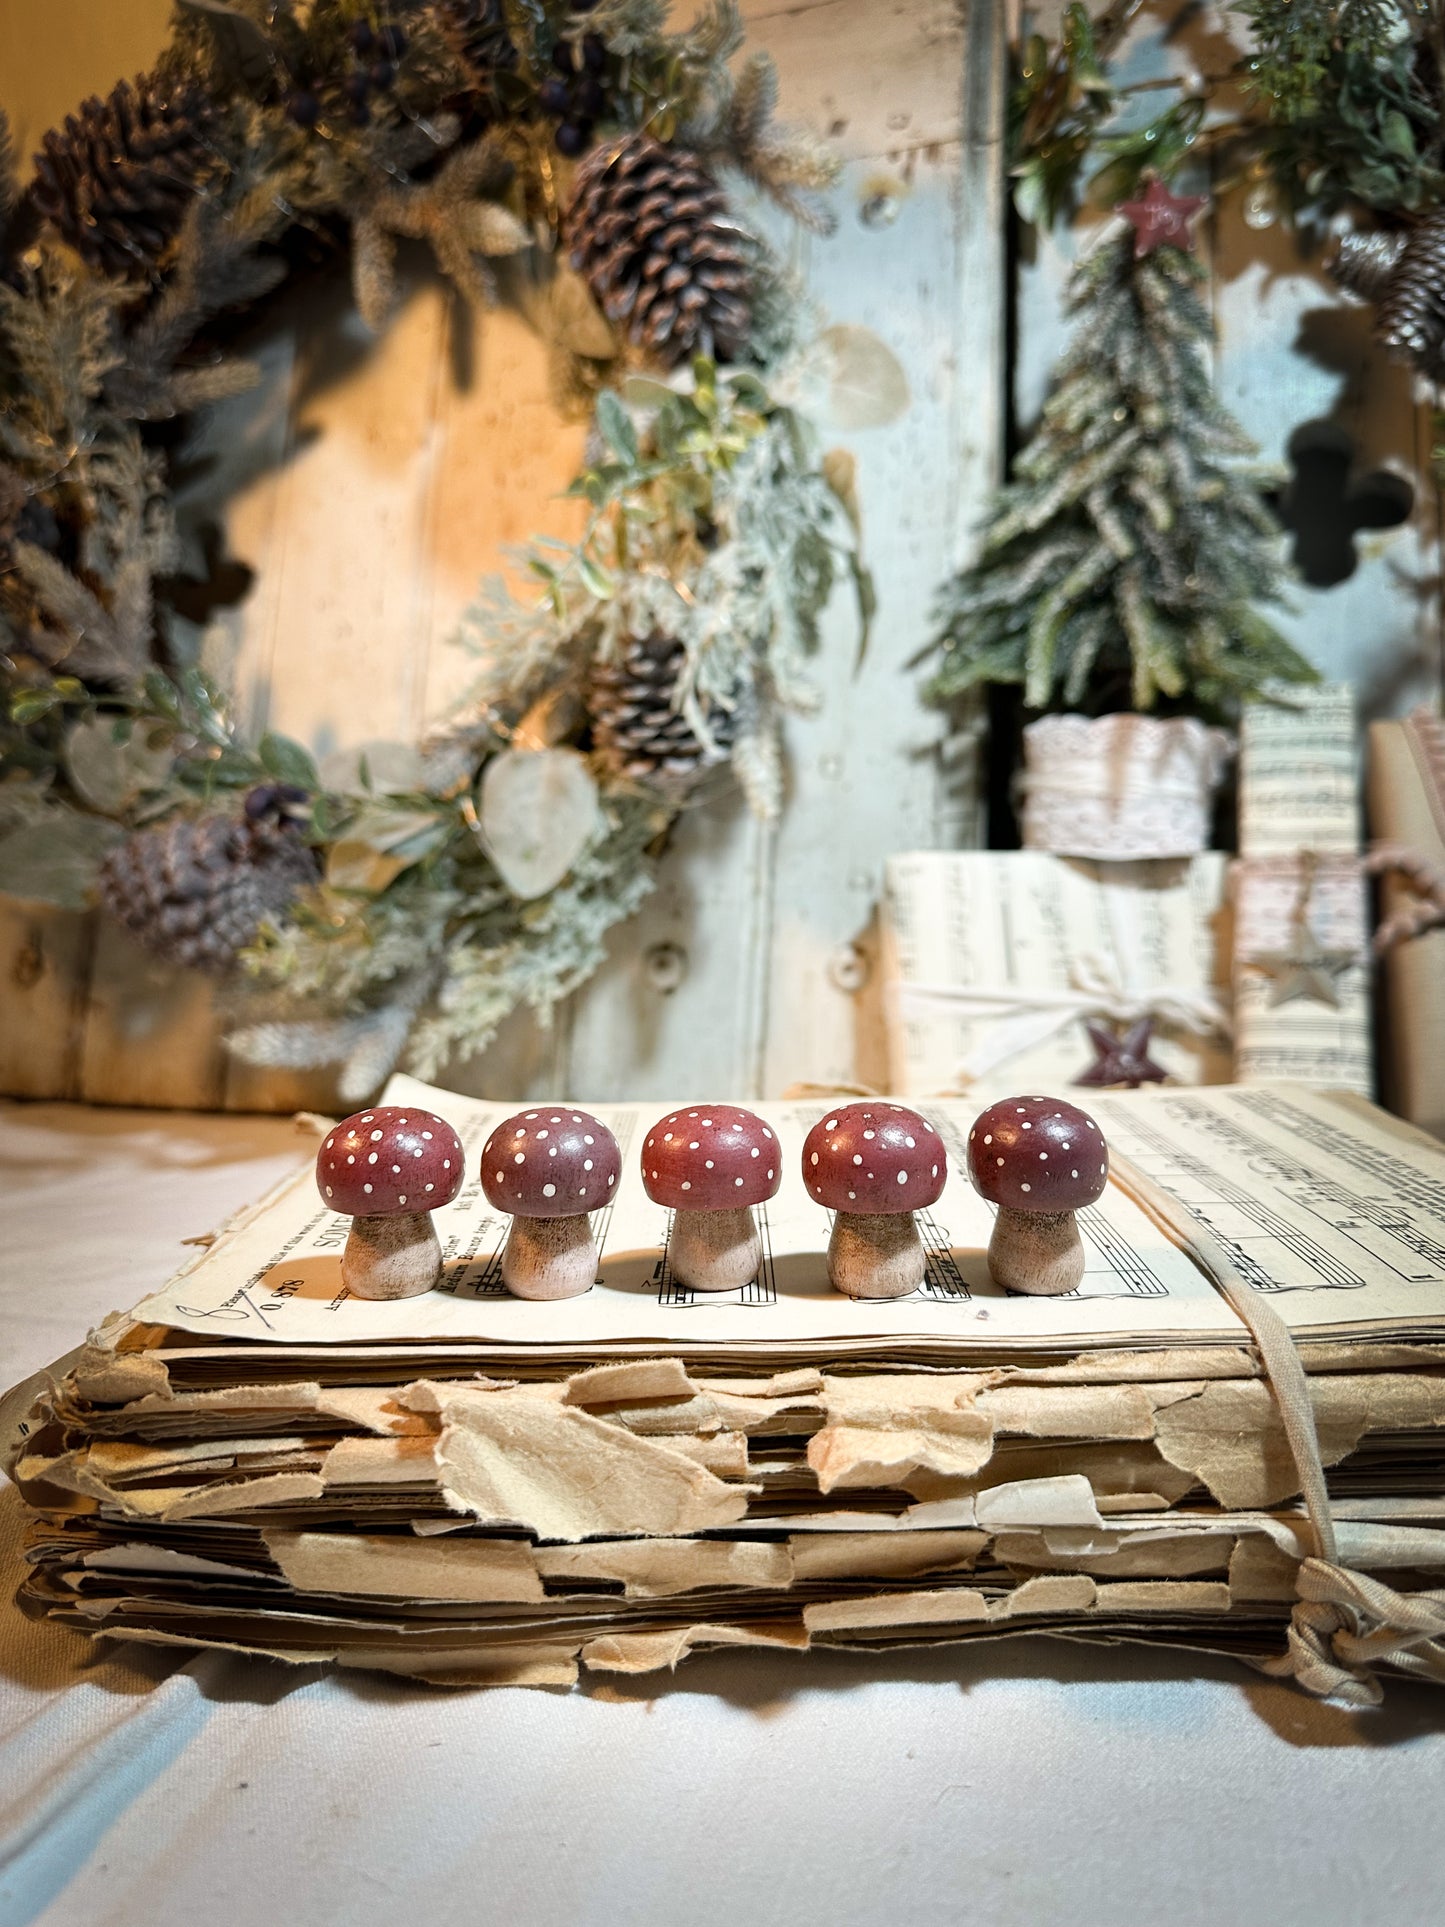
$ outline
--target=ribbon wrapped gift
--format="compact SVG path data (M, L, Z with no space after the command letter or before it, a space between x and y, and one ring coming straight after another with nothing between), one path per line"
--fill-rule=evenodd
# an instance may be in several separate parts
M889 860L882 920L890 1084L899 1093L917 1095L1003 1080L1016 1089L1058 1090L1070 1084L1091 1062L1086 1021L1127 1025L1148 1016L1156 1027L1151 1053L1168 1073L1185 1083L1228 1082L1231 1072L1225 856L1215 852L1177 860L1104 862L1024 852L914 852Z

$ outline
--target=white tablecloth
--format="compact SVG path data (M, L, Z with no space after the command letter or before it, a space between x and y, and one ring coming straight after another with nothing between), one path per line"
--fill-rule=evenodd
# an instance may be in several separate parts
M1445 1919L1445 1694L1395 1683L1381 1712L1350 1716L1223 1665L1030 1639L884 1659L723 1655L689 1661L676 1676L570 1692L444 1693L374 1677L85 1641L0 1608L0 1927L357 1927L518 1921L524 1927L727 1927L1075 1923L1325 1927L1373 1919L1399 1927ZM179 1239L208 1228L307 1153L288 1122L0 1105L0 1355L7 1384L69 1349L107 1309L127 1306L180 1260ZM16 1574L21 1508L7 1487L0 1507L6 1594Z

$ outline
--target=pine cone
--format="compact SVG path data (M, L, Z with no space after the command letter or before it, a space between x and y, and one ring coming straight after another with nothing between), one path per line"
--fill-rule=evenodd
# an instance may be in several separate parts
M301 891L318 880L315 855L289 823L264 814L259 816L183 819L132 834L106 856L97 878L102 907L128 928L148 950L170 964L218 972L232 967L238 952L254 940L264 920L282 916Z
M1394 358L1411 364L1432 380L1445 377L1445 209L1429 215L1407 231L1344 236L1329 270L1339 285L1378 304L1374 335Z
M1376 325L1376 337L1394 357L1409 361L1433 379L1440 373L1445 342L1445 212L1435 212L1413 228L1381 300Z
M748 257L745 242L715 181L692 155L639 134L597 147L580 165L563 229L573 266L583 273L606 316L634 342L671 366L701 348L723 361L734 358L746 339L750 322Z
M35 215L52 224L92 267L112 278L154 273L165 259L214 158L207 140L215 109L206 94L194 84L175 85L143 74L134 83L121 81L105 100L92 96L59 128L47 132L34 162L35 174L25 197Z
M518 50L511 36L502 0L436 0L434 14L443 37L454 56L479 85L485 85L495 73L514 70L519 62Z
M706 767L721 760L731 746L736 727L731 713L715 705L707 712L707 725L715 747L705 745L675 705L678 684L687 656L682 642L656 634L631 643L622 661L595 663L590 677L587 698L594 749L603 767L615 775L671 788L687 784Z
M1374 301L1380 299L1405 249L1408 237L1401 230L1375 230L1363 232L1353 231L1343 234L1328 265L1328 271L1337 284L1367 300Z

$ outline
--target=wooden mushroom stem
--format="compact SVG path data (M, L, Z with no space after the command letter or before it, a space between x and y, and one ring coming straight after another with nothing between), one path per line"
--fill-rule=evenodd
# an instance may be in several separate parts
M440 1277L442 1256L430 1211L353 1217L342 1259L342 1281L354 1297L371 1300L393 1300L417 1295L434 1287Z
M502 1280L514 1296L530 1300L557 1300L579 1295L590 1289L596 1279L599 1257L587 1213L563 1217L545 1218L514 1217L502 1256Z
M1009 1206L999 1206L988 1250L989 1269L995 1282L1007 1290L1034 1295L1058 1295L1075 1289L1083 1278L1084 1251L1073 1210L1045 1213L1025 1212Z
M762 1260L762 1243L751 1208L744 1207L709 1210L675 1210L668 1250L669 1263L674 1276L683 1284L700 1291L723 1291L741 1288L757 1276Z
M878 1299L902 1297L918 1289L925 1279L926 1256L911 1211L882 1214L836 1212L828 1249L829 1280L836 1291L854 1298Z

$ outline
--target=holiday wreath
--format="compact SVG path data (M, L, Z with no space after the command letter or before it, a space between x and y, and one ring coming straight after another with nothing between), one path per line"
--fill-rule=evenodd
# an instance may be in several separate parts
M69 903L97 900L161 958L223 975L235 1050L258 1064L340 1064L342 1097L363 1097L404 1053L422 1075L481 1048L519 1000L545 1011L597 967L606 930L645 896L662 838L712 766L728 763L758 810L776 809L781 781L780 714L814 701L804 663L840 567L868 610L846 459L823 459L791 396L858 361L856 330L820 330L760 236L743 223L721 184L729 174L816 227L833 163L813 141L774 125L775 73L763 53L730 68L743 36L731 0L672 35L655 0L186 0L156 68L85 105L45 138L28 184L6 191L0 288L0 629L6 702L0 794L0 889ZM250 384L254 371L227 347L227 326L292 274L348 243L357 309L377 329L395 302L399 237L429 242L440 268L471 302L495 298L494 259L511 257L546 315L560 393L592 411L581 540L532 545L533 602L491 584L464 621L480 670L468 700L408 756L329 788L304 747L273 734L245 741L199 659L199 629L181 613L180 535L166 467L178 420Z

